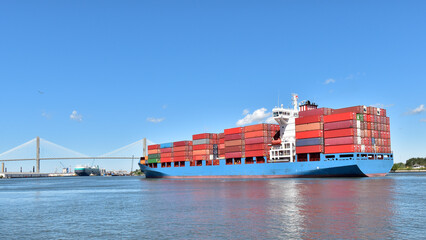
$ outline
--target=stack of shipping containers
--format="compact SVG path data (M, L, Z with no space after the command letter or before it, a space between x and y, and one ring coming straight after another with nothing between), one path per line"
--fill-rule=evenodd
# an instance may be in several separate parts
M193 151L192 150L193 156L193 161L191 161L191 166L202 166L202 160L206 160L206 166L216 165L220 165L217 159L218 157L218 134L208 133L203 133L201 134L197 134L193 135L192 147Z
M219 140L218 147L218 152L219 158L223 159L224 157L225 159L225 137L224 133L219 133L218 136L218 142Z
M192 145L192 141L179 141L173 143L173 156L174 166L177 167L184 167L186 161L192 161L193 155Z
M324 136L323 132L324 122L324 116L331 114L333 110L329 108L320 108L304 111L299 111L299 118L295 118L296 130L296 149L297 157L298 161L307 161L308 159L311 161L320 161L320 153L324 153Z
M269 124L258 124L244 127L244 133L245 137L244 141L245 145L245 151L246 163L252 163L254 159L252 157L256 157L257 162L260 163L266 161L265 156L268 160L269 154L270 146L272 139L275 134L279 129L279 125Z
M325 154L335 153L356 152L362 152L375 153L373 152L387 153L391 153L390 143L389 118L385 116L387 111L373 107L356 106L354 107L333 110L333 114L328 116L324 117L324 128Z
M238 128L234 128L226 129L224 131L224 149L226 161L226 164L241 164L241 158L245 157L245 149L244 134L243 127L236 127Z
M164 144L160 144L160 160L162 167L171 167L171 163L173 160L173 143L162 143Z
M150 164L155 163L159 163L160 161L160 145L158 144L154 144L156 145L149 145L148 148L148 158L146 162L146 163Z

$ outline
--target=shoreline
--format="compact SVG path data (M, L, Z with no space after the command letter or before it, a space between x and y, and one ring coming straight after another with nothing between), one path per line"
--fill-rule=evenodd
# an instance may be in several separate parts
M417 172L426 172L426 170L393 170L395 171L390 171L390 173L402 173Z

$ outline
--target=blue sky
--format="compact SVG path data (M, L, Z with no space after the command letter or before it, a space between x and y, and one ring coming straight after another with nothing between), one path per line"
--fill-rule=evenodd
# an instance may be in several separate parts
M357 105L385 105L391 120L392 145L397 163L412 157L425 156L426 112L422 104L426 104L424 95L426 68L426 2L422 1L12 1L0 1L0 80L1 84L0 105L2 113L0 120L0 152L4 152L37 136L87 155L100 155L146 137L156 143L190 139L192 134L206 132L219 132L226 128L235 127L238 120L258 109L265 108L266 115L279 101L290 106L290 93L298 93L301 99L311 99L323 107L337 108Z

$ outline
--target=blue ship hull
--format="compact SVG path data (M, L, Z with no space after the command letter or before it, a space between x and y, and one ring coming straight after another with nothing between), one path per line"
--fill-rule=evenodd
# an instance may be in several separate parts
M301 177L362 177L385 176L390 170L393 164L393 154L389 153L343 153L339 154L321 154L319 161L289 162L274 162L245 164L245 158L241 159L241 164L237 164L227 165L225 159L219 159L220 165L206 165L206 161L202 161L202 166L190 166L190 162L185 162L185 166L175 167L171 163L171 167L161 167L161 163L145 164L139 164L141 171L144 172L147 178L278 178ZM346 157L349 155L354 157Z

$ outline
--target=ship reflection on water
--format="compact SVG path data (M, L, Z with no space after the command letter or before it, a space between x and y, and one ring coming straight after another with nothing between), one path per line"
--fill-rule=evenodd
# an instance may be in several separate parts
M394 180L390 178L370 179L349 178L345 179L290 179L266 180L166 180L161 182L173 189L173 203L181 205L183 201L187 206L185 211L179 211L179 207L175 209L176 219L181 219L181 225L187 222L196 223L191 229L192 233L202 235L207 234L216 238L245 238L270 239L277 238L328 239L332 238L347 239L391 238L394 233L392 224L393 214L393 196Z

